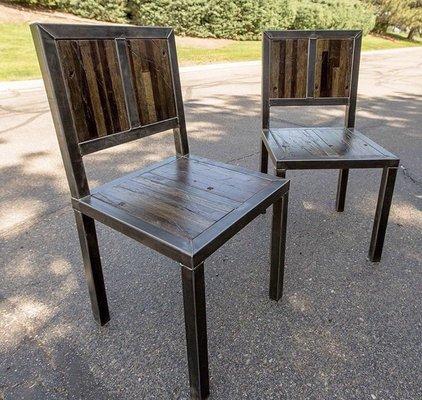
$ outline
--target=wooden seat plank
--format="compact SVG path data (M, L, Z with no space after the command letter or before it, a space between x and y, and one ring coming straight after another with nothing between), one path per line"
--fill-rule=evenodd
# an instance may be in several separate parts
M326 161L343 159L357 162L361 159L390 160L395 157L371 141L358 131L345 128L317 127L312 128L293 128L281 129L273 128L268 131L273 140L269 150L273 152L273 157L278 161L294 162L294 160L321 161Z

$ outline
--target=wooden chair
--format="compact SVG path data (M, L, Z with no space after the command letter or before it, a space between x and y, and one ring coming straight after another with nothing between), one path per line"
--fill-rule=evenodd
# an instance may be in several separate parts
M383 170L368 259L372 261L380 261L399 160L398 158L354 129L362 31L266 31L263 35L262 119L261 172L268 172L268 153L275 166L276 175L284 178L288 169L340 169L335 209L340 212L344 209L349 168L382 168ZM284 129L270 128L270 107L275 106L328 106L331 105L346 105L345 127L330 128L290 128Z
M101 222L180 263L182 279L191 398L205 399L209 393L204 274L204 260L268 207L273 204L270 281L269 298L279 300L282 294L286 225L289 181L190 155L186 129L174 36L171 29L122 26L33 24L31 28L39 60L70 188L72 205L74 210L94 317L102 326L110 320L94 220ZM174 132L176 155L99 187L90 191L84 167L83 156L107 148L170 129Z

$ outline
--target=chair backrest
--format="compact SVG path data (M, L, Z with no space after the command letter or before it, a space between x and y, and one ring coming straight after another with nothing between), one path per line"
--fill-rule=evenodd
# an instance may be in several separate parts
M49 101L72 196L78 198L90 193L82 159L83 155L170 129L174 130L176 151L180 156L189 153L174 36L173 31L169 28L140 27L109 25L84 25L40 24L31 24L31 29Z
M269 128L271 106L340 105L346 105L346 113L345 126L354 128L361 44L362 31L345 31L264 31L263 38L262 117L263 130Z

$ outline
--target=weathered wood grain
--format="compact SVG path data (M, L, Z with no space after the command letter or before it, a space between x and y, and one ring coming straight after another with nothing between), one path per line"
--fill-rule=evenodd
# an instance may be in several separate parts
M59 40L57 44L58 53L61 61L62 71L67 88L73 118L79 141L82 142L131 129L128 118L127 105L124 94L122 75L120 70L115 40ZM177 116L167 40L163 39L130 39L125 41L126 49L130 66L130 75L136 100L136 107L139 113L141 126L147 125L172 118Z
M133 79L135 83L135 88L139 114L141 118L141 124L144 125L171 118L176 116L176 112L173 85L171 76L170 63L168 49L166 40L158 39L143 40L139 39L132 39L127 41L127 47L132 69Z
M350 93L350 87L351 71L353 52L353 39L318 39L316 46L315 73L315 78L314 97L348 97Z
M359 161L370 160L378 160L386 163L390 160L394 160L395 156L373 142L356 130L338 127L314 127L312 128L273 128L269 130L266 137L277 159L286 163L290 168L294 168L293 164L298 160L298 163L305 162L308 167L311 167L312 162L319 163L326 163L327 169L333 160L347 160L351 162L356 161L357 165Z
M113 40L59 40L57 44L58 53L61 61L62 71L67 88L73 119L78 137L80 142L129 129L129 124L124 99L122 82L120 74L116 66L117 56Z
M102 202L129 215L133 218L157 227L167 233L186 240L191 241L226 216L240 207L252 197L264 189L277 184L274 180L266 179L265 175L251 175L193 158L179 158L171 162L160 165L108 184L94 192L90 197Z
M308 39L288 39L286 40L277 40L271 41L270 50L271 55L270 68L270 98L306 98L307 60L308 56Z

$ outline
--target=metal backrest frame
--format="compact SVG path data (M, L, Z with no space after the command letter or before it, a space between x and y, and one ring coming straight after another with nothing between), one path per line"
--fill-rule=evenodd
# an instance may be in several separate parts
M176 154L180 156L187 155L189 150L174 34L171 28L139 27L120 25L89 25L47 24L33 23L31 29L61 151L72 197L80 198L90 194L82 156L107 148L171 129L174 131ZM106 75L100 64L105 62L110 68Z
M331 30L293 31L267 31L263 32L262 113L262 129L269 129L270 123L270 107L275 106L307 106L330 105L346 105L345 127L353 129L355 122L357 91L360 59L362 31L358 30Z

